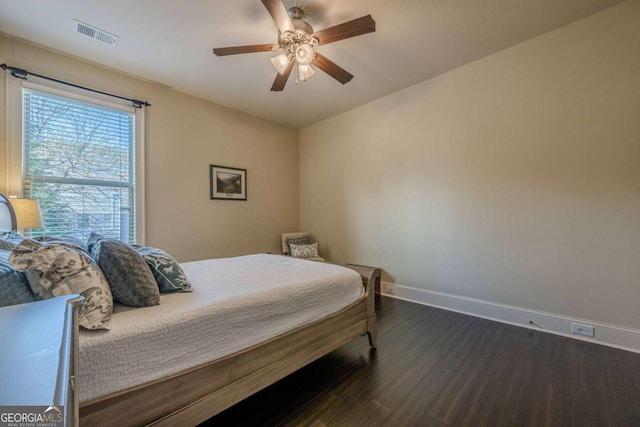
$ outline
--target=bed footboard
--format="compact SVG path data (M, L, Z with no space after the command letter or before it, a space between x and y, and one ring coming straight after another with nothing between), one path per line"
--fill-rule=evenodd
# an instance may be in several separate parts
M345 267L352 269L359 273L361 275L365 289L365 297L367 304L367 333L370 345L373 349L377 347L377 325L375 309L375 299L376 287L379 283L381 275L381 270L378 268L352 264L346 264Z

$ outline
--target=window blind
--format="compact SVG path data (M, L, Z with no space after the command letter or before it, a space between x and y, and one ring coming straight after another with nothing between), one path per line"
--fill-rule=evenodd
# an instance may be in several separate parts
M74 236L84 241L93 232L130 243L134 243L136 233L135 212L135 117L132 113L30 89L23 89L23 189L24 197L39 199L45 228L32 230L31 235L64 236Z

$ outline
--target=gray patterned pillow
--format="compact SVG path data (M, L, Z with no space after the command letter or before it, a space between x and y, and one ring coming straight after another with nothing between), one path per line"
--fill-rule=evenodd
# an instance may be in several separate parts
M291 256L301 258L319 258L318 249L318 243L306 245L296 245L294 244L290 245L291 249Z
M0 234L0 249L11 250L25 238L21 234L16 231L11 231L9 232L5 232Z
M14 242L10 240L2 238L0 238L0 250L11 251L16 246Z
M41 300L74 293L79 294L85 298L79 310L79 325L87 329L108 329L108 323L111 317L113 306L112 296L107 282L99 267L95 263L85 252L72 246L55 243L41 243L31 239L25 239L12 251L9 259L12 265L19 271L24 271L30 286L36 298Z
M5 250L0 250L0 307L26 303L36 301L32 293L24 273L16 271L10 263L9 258L10 252Z
M310 241L308 236L304 236L306 237L291 238L287 240L287 242L289 249L289 254L292 254L292 245L306 245L310 244Z
M150 268L161 293L184 292L192 292L191 285L187 278L185 273L176 260L163 250L156 248L138 245L133 245L133 247L143 258Z
M102 270L109 284L115 301L127 306L138 307L154 306L160 304L160 295L158 286L147 263L131 246L123 242L111 239L97 239L91 246L91 254Z

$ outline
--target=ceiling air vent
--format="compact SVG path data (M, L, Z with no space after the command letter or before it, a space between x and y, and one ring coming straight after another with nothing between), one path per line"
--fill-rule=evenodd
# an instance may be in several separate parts
M118 36L104 31L92 26L74 19L74 28L76 32L80 34L110 45L113 46L118 42Z

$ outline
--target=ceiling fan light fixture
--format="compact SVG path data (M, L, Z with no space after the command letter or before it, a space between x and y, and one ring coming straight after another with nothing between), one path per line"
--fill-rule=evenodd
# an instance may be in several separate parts
M283 74L285 71L290 61L288 55L284 53L282 53L277 56L270 59L274 67L279 74Z
M306 20L305 12L302 8L295 6L287 9L284 0L262 0L263 4L274 21L278 30L277 44L265 44L214 48L213 53L217 56L223 56L265 51L277 52L275 57L271 58L272 65L278 73L271 87L272 92L282 92L295 66L298 77L295 82L304 81L315 73L314 65L327 74L342 84L348 83L354 76L321 54L314 51L316 47L376 31L376 24L370 14L315 32L313 28Z
M295 59L298 64L303 65L309 65L313 61L315 54L314 50L311 44L302 43L304 44L299 44L295 50Z
M298 64L297 66L298 80L301 81L305 81L315 73L315 71L311 65L307 64Z

